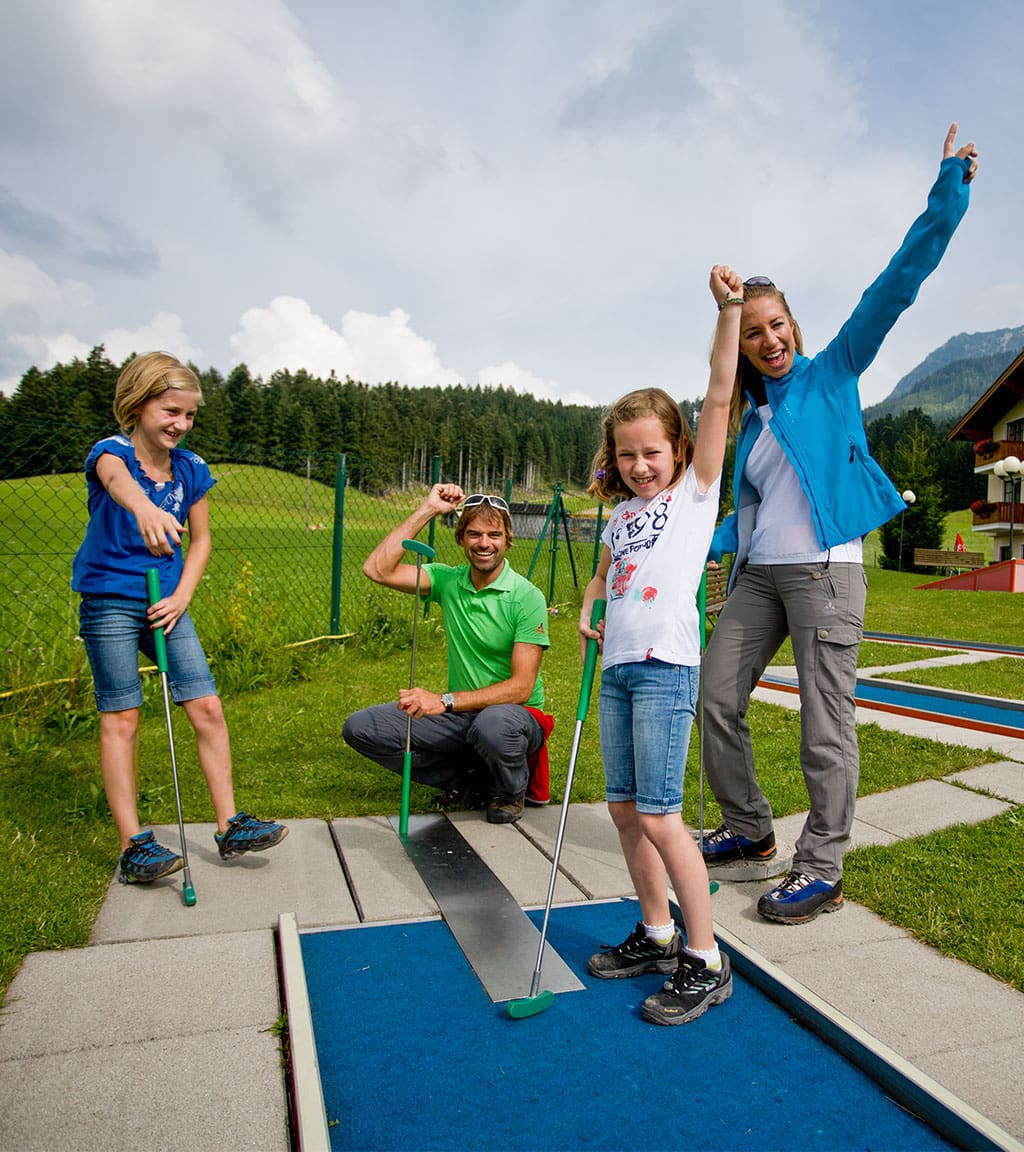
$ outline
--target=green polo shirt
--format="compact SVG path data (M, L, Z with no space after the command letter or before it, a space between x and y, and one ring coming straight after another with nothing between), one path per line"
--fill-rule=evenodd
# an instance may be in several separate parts
M448 689L453 692L487 687L511 678L511 650L515 643L531 643L545 648L549 646L547 607L539 588L514 571L506 559L502 573L487 587L477 592L471 581L469 565L452 566L436 563L423 565L431 584L429 599L441 606L448 649ZM542 709L544 702L543 683L539 674L527 704Z

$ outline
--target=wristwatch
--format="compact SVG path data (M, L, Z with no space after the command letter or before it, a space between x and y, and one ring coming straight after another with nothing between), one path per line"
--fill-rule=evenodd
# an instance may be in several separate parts
M455 703L453 694L450 692L446 692L441 695L441 701L444 707L445 713L449 713L453 712Z

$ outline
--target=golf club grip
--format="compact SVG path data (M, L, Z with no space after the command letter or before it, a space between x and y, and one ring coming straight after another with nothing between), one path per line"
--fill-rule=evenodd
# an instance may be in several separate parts
M589 639L586 646L582 683L576 719L580 722L585 720L589 707L590 698L599 650L597 640ZM598 624L604 616L607 601L603 599L596 599L593 603L590 624L591 630L596 630Z
M157 666L160 673L166 674L168 670L164 629L161 627L154 630L154 635ZM146 578L148 601L151 606L161 599L161 593L158 569L149 567L146 571Z

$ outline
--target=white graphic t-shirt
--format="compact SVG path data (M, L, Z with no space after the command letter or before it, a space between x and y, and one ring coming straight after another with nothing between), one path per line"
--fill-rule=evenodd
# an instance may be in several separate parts
M607 580L607 607L602 659L603 667L652 659L679 665L697 666L700 662L700 632L696 598L718 512L720 475L704 494L699 493L692 465L675 488L666 489L649 500L634 498L616 506L601 538L612 554Z

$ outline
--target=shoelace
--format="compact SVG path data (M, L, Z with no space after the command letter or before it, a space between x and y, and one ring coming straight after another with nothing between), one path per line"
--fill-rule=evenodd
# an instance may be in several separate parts
M704 990L714 986L720 973L703 966L699 967L692 959L685 956L680 960L679 967L671 980L664 985L666 990L673 989L679 993L695 990Z
M814 882L814 878L803 873L792 872L787 877L778 887L779 893L791 894L798 891Z

